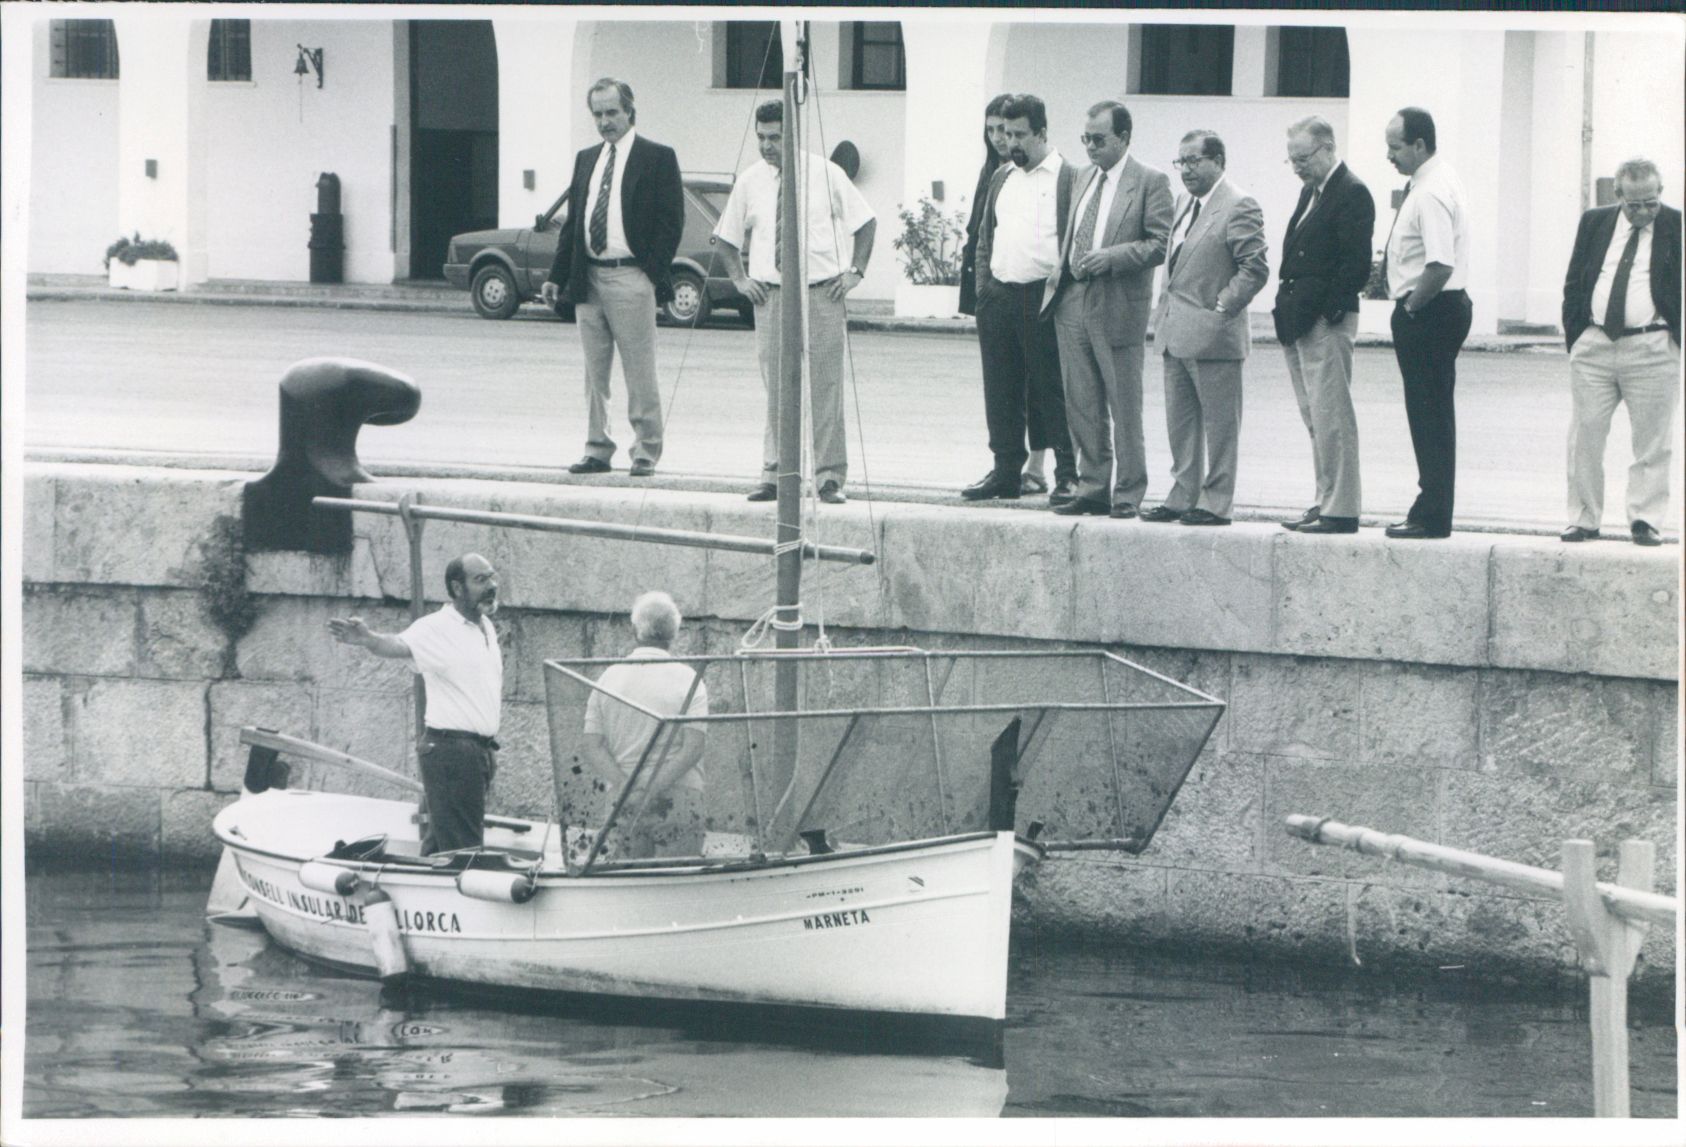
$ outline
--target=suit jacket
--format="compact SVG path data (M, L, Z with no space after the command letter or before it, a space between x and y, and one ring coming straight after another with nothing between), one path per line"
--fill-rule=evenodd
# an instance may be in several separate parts
M1268 280L1267 245L1264 236L1262 211L1256 201L1226 178L1212 192L1197 221L1176 254L1174 266L1169 269L1155 318L1155 340L1164 352L1185 359L1243 359L1250 351L1248 304ZM1184 195L1175 210L1178 222L1191 207L1192 200ZM1214 310L1220 301L1224 307L1223 315Z
M684 220L683 192L679 166L674 149L651 141L641 134L635 135L619 185L623 225L632 254L655 287L658 305L672 299L671 265L682 236ZM591 175L604 146L603 142L578 152L570 188L570 209L548 277L559 286L563 300L577 304L587 301L586 271L589 249L586 231Z
M1002 162L991 178L987 199L980 225L976 255L975 282L975 298L981 300L986 290L994 282L990 267L996 221L995 215L996 201L1008 174L1017 168L1013 162ZM1056 244L1063 246L1072 202L1072 189L1078 169L1062 156L1056 184ZM1045 289L1042 311L1045 315L1052 296L1052 289ZM1057 280L1057 271L1049 277L1051 284Z
M999 163L993 164L986 161L981 168L974 192L966 230L966 242L963 249L959 289L959 311L963 314L976 314L976 255L984 209L989 197L991 177Z
M1319 319L1358 311L1361 294L1371 272L1375 207L1372 194L1343 162L1331 174L1315 210L1311 210L1312 188L1304 187L1285 235L1277 295L1273 315L1277 337L1284 344L1292 343L1307 334Z
M1154 268L1164 262L1173 218L1173 199L1167 174L1126 155L1107 217L1098 223L1102 244L1095 249L1107 259L1106 269L1087 280L1083 306L1101 315L1111 346L1144 344L1151 307ZM1065 229L1060 248L1062 273L1045 288L1044 310L1051 300L1058 306L1066 304L1057 298L1073 281L1068 268L1082 256L1073 257L1072 248L1078 224L1072 220ZM1071 200L1074 210L1101 172L1092 164L1077 173Z
M1596 321L1590 312L1593 291L1614 235L1619 204L1587 211L1581 218L1564 286L1562 321L1568 346L1572 348L1581 333ZM1654 222L1650 268L1650 285L1653 301L1676 346L1681 344L1682 216L1678 209L1662 206Z

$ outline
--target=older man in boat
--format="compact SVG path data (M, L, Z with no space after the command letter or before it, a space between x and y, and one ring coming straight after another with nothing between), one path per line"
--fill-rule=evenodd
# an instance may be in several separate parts
M584 761L614 797L644 760L644 773L621 809L621 855L696 854L702 845L704 777L701 762L706 737L702 727L692 724L665 726L666 734L656 739L664 727L648 715L616 699L621 697L664 717L709 714L707 685L692 668L672 658L671 649L683 621L679 610L668 593L653 590L637 597L629 614L637 644L627 662L607 668L586 703L581 742Z
M380 658L406 659L425 681L425 731L418 753L429 829L421 847L426 854L483 846L485 799L495 773L502 694L503 664L498 635L490 619L497 609L498 575L488 559L470 552L454 559L446 566L445 579L449 602L397 634L376 633L359 617L329 619L328 629L339 642L363 647Z

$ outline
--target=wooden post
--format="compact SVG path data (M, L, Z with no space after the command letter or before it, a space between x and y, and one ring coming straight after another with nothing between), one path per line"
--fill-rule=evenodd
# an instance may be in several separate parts
M1563 844L1563 898L1578 951L1590 977L1590 1018L1592 1039L1595 1117L1628 1118L1630 1113L1627 1022L1627 982L1649 925L1643 922L1626 919L1610 911L1596 889L1594 844L1586 840L1569 840ZM1654 881L1654 846L1649 842L1629 840L1621 844L1617 882L1624 887L1650 892Z

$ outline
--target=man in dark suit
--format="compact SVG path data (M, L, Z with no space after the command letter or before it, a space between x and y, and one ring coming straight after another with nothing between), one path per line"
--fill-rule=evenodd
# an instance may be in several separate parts
M981 223L976 258L976 317L982 363L986 421L993 466L983 478L961 491L965 500L1016 499L1021 495L1021 471L1032 449L1054 450L1056 486L1049 499L1051 507L1069 503L1075 496L1076 464L1067 427L1058 348L1050 306L1057 281L1060 243L1065 233L1076 169L1048 142L1045 104L1035 95L1015 95L1002 111L1012 163L1001 164L992 178Z
M1250 349L1248 305L1268 280L1268 260L1262 213L1257 201L1227 179L1224 141L1213 131L1195 129L1181 138L1176 166L1188 194L1178 206L1171 234L1164 289L1155 316L1155 342L1162 350L1167 425L1173 459L1173 487L1162 504L1140 515L1147 522L1177 521L1188 526L1230 525L1242 407L1242 365Z
M636 439L630 450L632 477L652 476L662 451L662 413L655 366L656 308L673 297L670 267L682 235L684 216L682 184L676 153L637 134L633 90L626 83L605 77L588 89L588 104L602 143L577 153L569 197L569 213L541 298L552 307L559 298L573 303L584 352L590 426L584 458L568 467L575 474L607 473L616 447L607 427L610 375L617 345L621 353L631 427Z
M1671 450L1681 362L1682 212L1660 204L1661 176L1654 162L1636 157L1619 166L1615 181L1619 205L1588 210L1581 218L1564 288L1562 320L1569 349L1573 412L1568 442L1568 526L1560 536L1567 543L1598 538L1603 514L1603 456L1611 418L1617 404L1627 403L1635 459L1629 471L1626 506L1633 542L1647 547L1661 544L1657 524L1667 522Z
M1326 119L1313 115L1295 122L1288 130L1287 160L1304 185L1286 233L1273 318L1303 420L1312 438L1317 500L1301 517L1281 524L1289 530L1314 534L1356 533L1361 502L1358 432L1350 391L1359 299L1370 272L1375 207L1370 191L1338 157L1333 129Z
M1084 143L1092 165L1078 175L1073 202L1076 222L1066 228L1057 280L1050 278L1066 403L1066 417L1079 468L1075 500L1053 510L1062 515L1096 514L1122 519L1135 517L1148 483L1142 422L1142 377L1155 267L1164 261L1174 211L1167 174L1128 155L1133 123L1125 105L1108 99L1089 108Z

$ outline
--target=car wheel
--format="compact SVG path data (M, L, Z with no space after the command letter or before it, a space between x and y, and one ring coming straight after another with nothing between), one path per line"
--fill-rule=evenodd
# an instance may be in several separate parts
M683 326L700 325L707 320L709 310L702 278L691 271L678 271L672 275L673 298L662 306L662 315L670 323Z
M486 265L475 274L471 286L471 299L475 309L482 317L490 319L507 319L514 315L520 304L520 299L513 280L507 270L495 263Z

